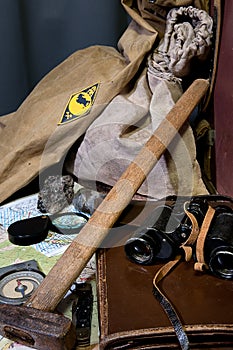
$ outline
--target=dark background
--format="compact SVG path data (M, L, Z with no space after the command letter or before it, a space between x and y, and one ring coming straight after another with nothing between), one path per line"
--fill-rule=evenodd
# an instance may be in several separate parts
M77 50L96 44L105 45L116 47L118 40L126 28L129 20L124 9L119 0L90 0L86 1L76 0L0 0L0 40L1 44L0 67L0 116L7 114L16 110L38 81L47 73L71 54Z

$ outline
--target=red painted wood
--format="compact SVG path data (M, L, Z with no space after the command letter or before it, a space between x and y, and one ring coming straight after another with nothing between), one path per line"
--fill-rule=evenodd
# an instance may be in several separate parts
M222 31L220 45L219 58L217 72L216 84L214 94L214 120L216 132L216 184L218 192L225 195L233 196L233 32L232 28L233 18L233 0L226 0L222 2L224 5L223 14Z

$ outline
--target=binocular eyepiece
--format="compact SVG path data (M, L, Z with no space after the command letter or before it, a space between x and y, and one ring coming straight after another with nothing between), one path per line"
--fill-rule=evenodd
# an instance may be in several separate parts
M128 259L135 263L145 265L151 265L157 262L164 262L172 259L181 252L180 246L187 240L191 233L192 229L192 225L191 221L188 217L183 208L184 202L174 206L164 205L157 207L153 213L153 220L149 219L144 225L137 230L132 237L128 239L125 245L125 252ZM228 279L233 279L233 213L232 209L226 206L219 206L215 208L215 213L207 234L204 245L204 255L205 261L211 273L218 277ZM206 199L194 198L189 203L188 211L194 215L200 227L205 217L208 207ZM195 249L193 249L193 257L195 261Z

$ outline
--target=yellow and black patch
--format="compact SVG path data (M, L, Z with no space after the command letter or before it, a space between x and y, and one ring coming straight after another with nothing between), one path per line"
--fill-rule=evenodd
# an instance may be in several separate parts
M76 119L89 113L91 108L94 103L97 93L99 87L99 83L95 83L97 84L92 85L81 91L71 96L68 102L62 117L58 124L59 125L76 120Z

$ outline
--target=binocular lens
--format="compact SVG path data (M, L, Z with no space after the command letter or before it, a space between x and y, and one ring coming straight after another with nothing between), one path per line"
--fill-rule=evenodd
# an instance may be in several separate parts
M151 248L149 244L142 239L143 240L139 239L138 240L134 242L134 244L129 245L128 248L130 251L129 253L132 259L133 259L139 263L142 264L147 262L152 259L151 258L153 253Z
M130 260L135 263L148 265L152 263L154 259L154 258L160 249L160 243L154 233L154 230L148 230L146 234L142 234L141 236L137 237L133 237L128 240L125 246L125 251L126 255L129 259Z
M144 264L150 262L153 256L153 249L152 249L150 244L149 244L143 239L138 238L137 240L133 240L130 244L130 241L127 245L127 251L126 251L128 258L129 256L131 260L137 263Z
M233 277L233 251L225 250L219 250L213 254L209 262L209 266L213 273L218 276L227 279L232 279Z

